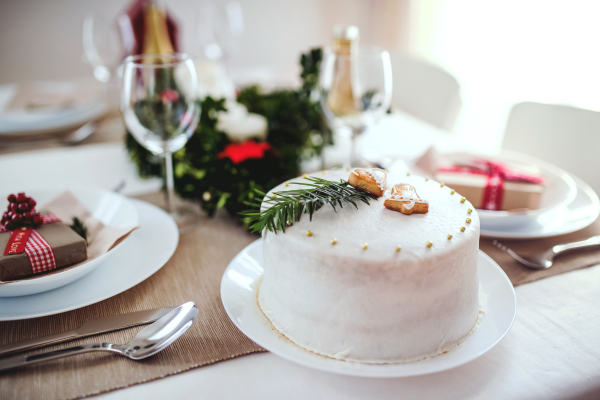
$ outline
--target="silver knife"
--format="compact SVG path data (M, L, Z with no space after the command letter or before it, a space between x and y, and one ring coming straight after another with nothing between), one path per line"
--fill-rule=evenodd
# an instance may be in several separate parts
M165 308L155 309L102 317L86 321L83 325L76 329L46 336L3 345L0 345L0 357L11 354L60 342L73 340L93 335L122 329L126 328L154 322L176 308L174 307L167 307Z

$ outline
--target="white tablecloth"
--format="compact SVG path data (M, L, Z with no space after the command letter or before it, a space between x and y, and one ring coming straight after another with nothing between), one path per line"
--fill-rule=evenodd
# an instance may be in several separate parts
M600 399L600 265L549 278L516 288L518 307L517 319L511 331L496 347L475 361L449 371L419 377L390 379L372 379L340 376L314 370L290 362L268 353L244 356L155 381L108 393L97 398L104 399L228 398L261 399L438 399ZM105 144L74 148L49 150L0 156L0 194L34 187L88 185L111 188L126 179L125 194L136 194L156 190L159 184L156 180L144 181L139 179L120 144ZM406 116L395 116L394 128L400 133L418 128L434 141L441 133Z

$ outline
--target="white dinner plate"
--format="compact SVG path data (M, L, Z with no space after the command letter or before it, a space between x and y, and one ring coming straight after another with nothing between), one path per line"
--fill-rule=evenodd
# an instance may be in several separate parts
M136 208L128 198L114 192L97 188L70 188L68 189L90 213L93 217L110 227L121 228L134 227L139 224L139 218ZM107 259L112 257L117 248L125 244L130 239L127 237L110 251L73 269L58 270L53 273L36 276L20 280L0 283L0 297L25 296L52 290L71 283L81 278L91 272ZM30 190L24 191L33 198L39 203L38 209L42 211L44 205L62 193L66 189L52 189L50 190ZM0 198L5 199L8 193L4 193Z
M5 298L0 298L0 320L15 320L32 318L56 314L80 308L101 301L118 294L142 282L161 268L171 257L177 247L179 236L178 228L172 218L160 208L139 200L131 200L139 215L141 227L131 234L131 239L115 250L114 257L103 261L100 267L77 281L54 290L28 296Z
M485 304L485 313L480 325L474 334L458 347L441 355L412 363L378 365L353 363L323 357L301 349L283 339L271 329L257 305L257 284L263 272L262 261L262 242L260 238L248 246L233 259L225 271L221 284L221 295L223 304L229 317L239 329L251 339L271 352L289 360L308 367L339 374L369 377L402 377L428 374L453 368L473 360L494 347L507 333L511 327L516 315L516 298L514 290L504 271L490 258L480 250L478 260L478 269L481 292L480 296Z
M70 128L75 128L100 117L107 112L108 106L105 96L101 90L88 100L63 109L45 110L5 110L11 100L16 94L18 90L18 84L0 85L0 137L4 136L35 135L52 133L64 131ZM52 92L69 93L77 90L79 85L85 84L85 82L77 81L54 82L36 82L31 84L43 92Z
M600 200L594 190L581 179L571 175L577 186L577 194L574 200L568 206L564 206L546 215L541 216L529 223L510 228L484 229L482 224L480 232L481 236L497 238L516 239L531 239L556 236L567 234L586 228L596 220L600 214Z

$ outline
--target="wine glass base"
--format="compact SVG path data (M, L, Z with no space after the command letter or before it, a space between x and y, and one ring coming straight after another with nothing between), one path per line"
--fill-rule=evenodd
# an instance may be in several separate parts
M199 211L197 206L183 204L174 206L172 211L168 213L174 220L178 227L180 234L184 234L189 232L204 224L206 220L206 216Z

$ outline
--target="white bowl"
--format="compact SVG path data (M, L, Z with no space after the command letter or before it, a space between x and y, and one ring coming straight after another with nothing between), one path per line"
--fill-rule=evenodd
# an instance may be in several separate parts
M128 198L117 193L97 188L69 188L68 190L88 209L93 217L101 221L104 225L119 228L138 225L139 221L137 210ZM0 297L9 297L30 295L55 289L76 281L94 270L119 249L129 236L110 251L99 257L74 268L61 271L59 270L55 273L36 276L16 281L0 282ZM25 190L27 194L35 199L41 205L47 203L66 189L52 189L50 190ZM4 193L1 199L5 199L8 193Z

